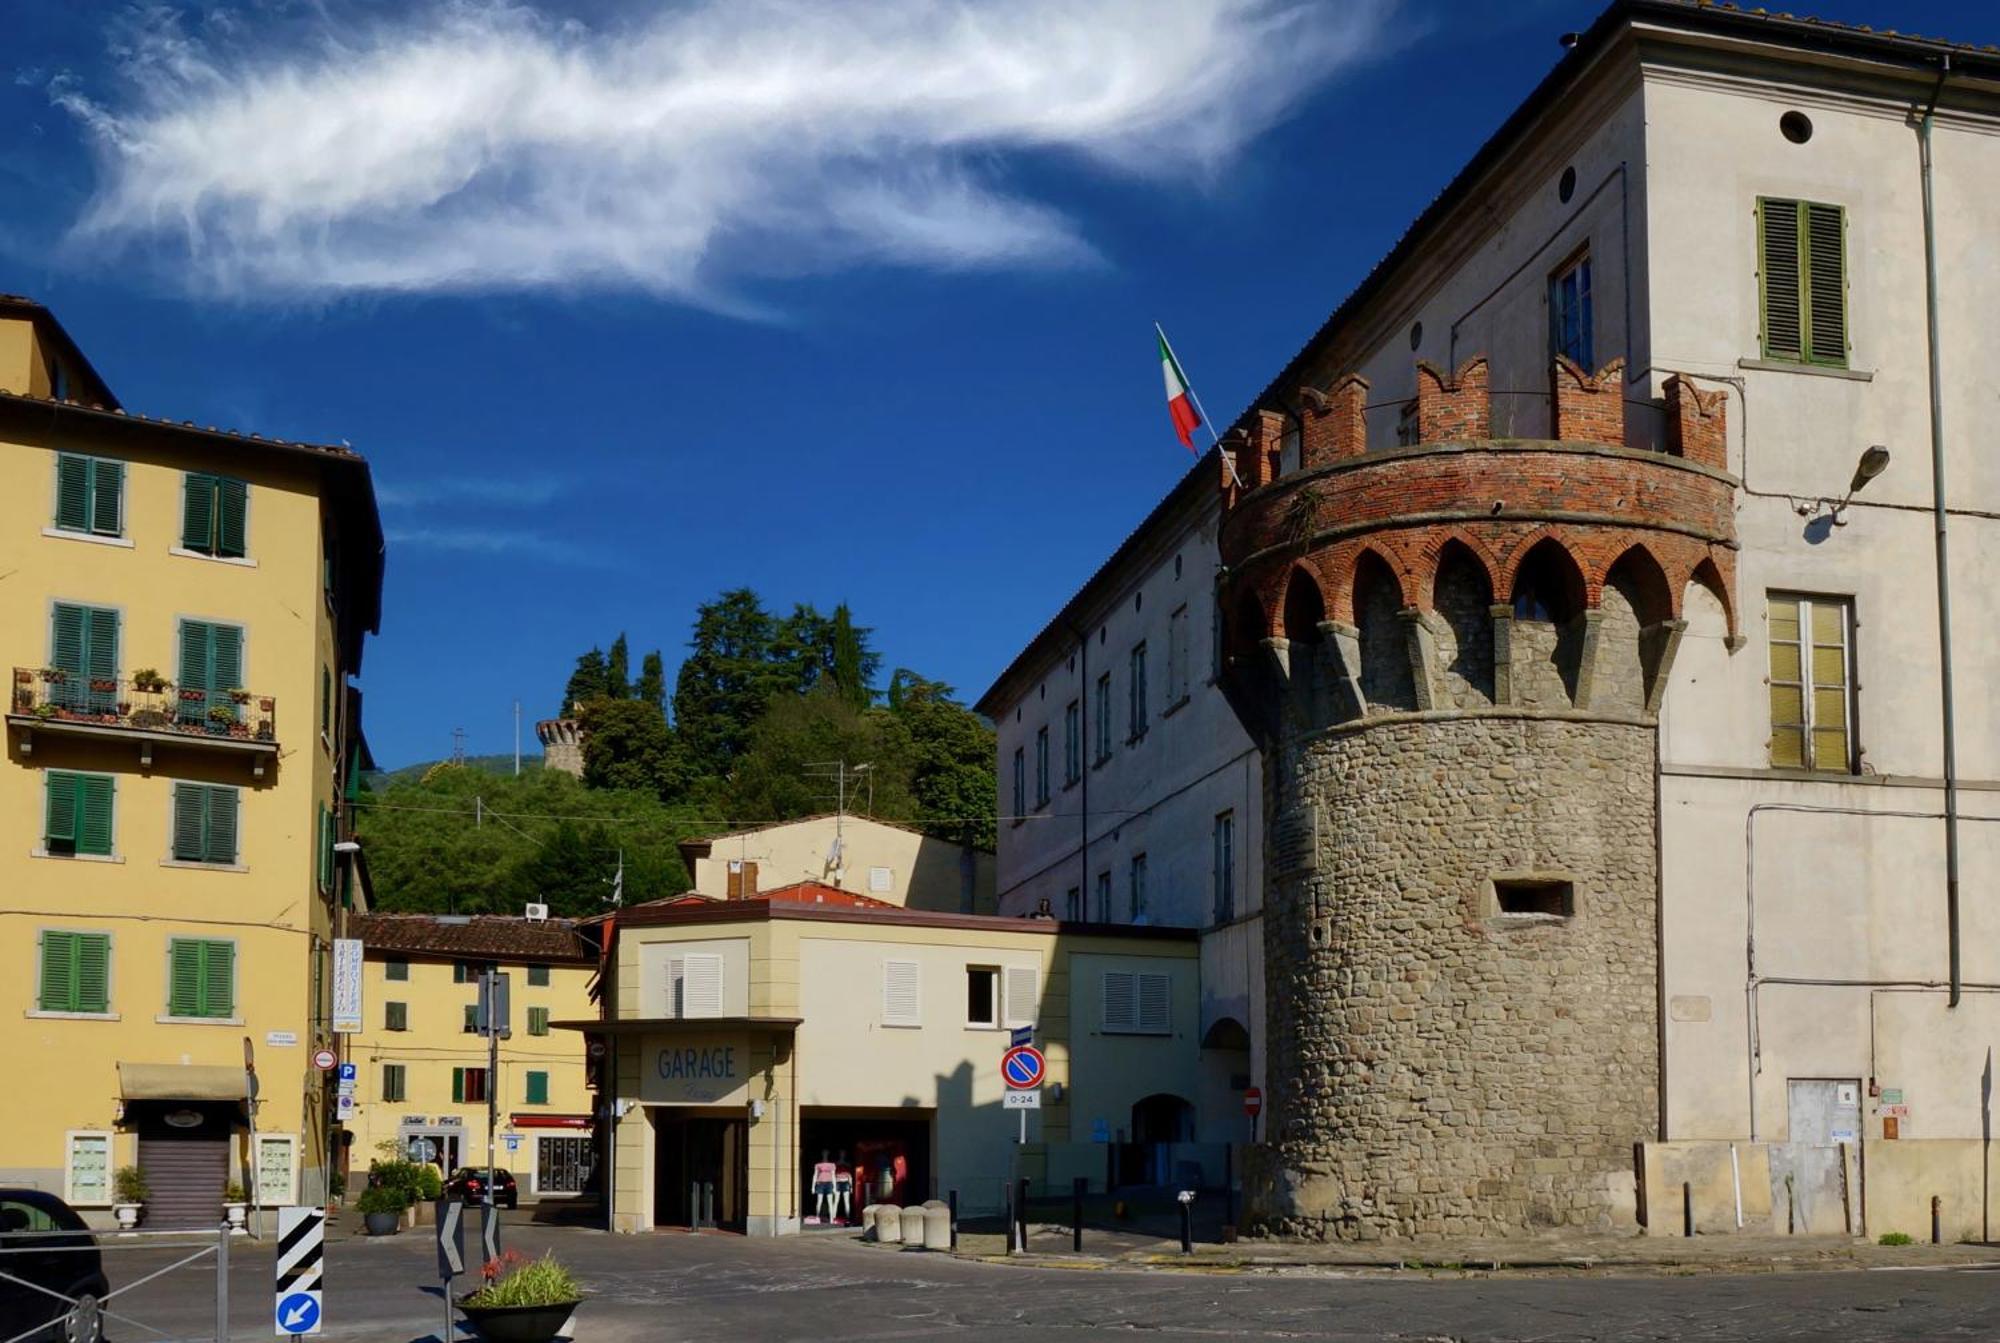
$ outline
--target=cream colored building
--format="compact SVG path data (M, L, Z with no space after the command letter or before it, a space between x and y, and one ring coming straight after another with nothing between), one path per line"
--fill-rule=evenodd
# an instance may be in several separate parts
M1015 1162L1021 1112L1004 1108L1000 1063L1015 1028L1031 1026L1048 1062L1042 1109L1030 1111L1021 1174L1066 1188L1076 1174L1102 1187L1110 1144L1122 1139L1157 1149L1187 1138L1188 1088L1198 1066L1198 953L1193 933L918 911L809 883L726 902L690 897L629 908L601 922L608 944L604 1018L567 1023L608 1044L614 1133L609 1225L620 1232L690 1224L712 1197L714 1223L760 1235L797 1232L819 1213L812 1168L824 1160L855 1172L850 1216L868 1202L916 1203L957 1190L964 1212L997 1210Z
M863 894L891 904L945 913L993 913L995 893L994 853L937 838L915 829L860 816L827 814L682 842L679 847L694 891L714 898L735 897L810 881Z
M124 410L50 312L27 299L0 300L0 640L6 647L5 757L0 769L0 962L8 1024L0 1039L0 1180L57 1191L96 1218L108 1215L115 1169L137 1163L149 1176L148 1223L209 1225L220 1216L224 1182L239 1179L264 1207L325 1198L332 1090L311 1055L331 1045L330 945L345 899L360 899L349 860L337 853L349 789L364 761L359 694L348 685L379 618L384 546L367 462L352 451L151 419ZM255 1064L257 1099L249 1105L246 1061Z
M489 1094L496 1100L498 1124L492 1127L494 1164L515 1173L521 1198L579 1194L594 1167L593 1112L584 1047L575 1034L550 1025L590 1013L597 954L568 921L485 915L372 914L351 919L351 934L364 942L363 1030L347 1038L347 1058L357 1065L354 1113L346 1125L350 1177L357 1177L389 1149L433 1161L444 1173L488 1161ZM490 1070L487 1041L471 1029L480 972L491 965L509 975L511 1038L500 1041L497 1075Z

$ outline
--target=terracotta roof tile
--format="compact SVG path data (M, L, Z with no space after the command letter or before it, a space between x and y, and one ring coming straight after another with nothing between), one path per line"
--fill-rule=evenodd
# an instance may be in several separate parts
M460 916L389 914L354 915L350 920L351 935L360 938L369 952L397 952L447 958L594 965L597 956L568 919L530 920L522 917L491 915Z

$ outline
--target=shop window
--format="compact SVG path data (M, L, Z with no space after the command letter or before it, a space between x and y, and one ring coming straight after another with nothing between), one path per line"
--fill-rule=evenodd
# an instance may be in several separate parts
M1000 970L992 967L968 967L966 971L967 993L967 1010L966 1021L968 1026L992 1028L999 1025Z

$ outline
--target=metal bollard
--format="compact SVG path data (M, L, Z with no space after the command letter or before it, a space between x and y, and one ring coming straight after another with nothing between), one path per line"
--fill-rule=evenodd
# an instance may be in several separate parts
M220 1227L216 1259L216 1343L229 1343L229 1270L230 1228L225 1218Z
M699 1181L690 1181L690 1198L688 1216L688 1226L690 1231L698 1230L700 1226L701 1204L701 1185Z
M1693 1238L1695 1230L1691 1182L1683 1182L1683 1199L1684 1238Z
M1941 1230L1941 1200L1939 1196L1933 1195L1930 1201L1931 1231L1931 1244L1937 1245L1942 1243Z
M1015 1207L1017 1222L1018 1244L1024 1253L1028 1248L1028 1199L1029 1181L1025 1176L1017 1180Z
M948 1205L950 1212L951 1229L950 1234L950 1247L954 1252L958 1247L958 1213L959 1195L957 1189L951 1189L948 1195Z
M1192 1205L1196 1195L1194 1191L1183 1190L1177 1195L1180 1207L1180 1226L1181 1252L1185 1255L1191 1255L1193 1251L1192 1228Z
M1083 1246L1083 1233L1082 1224L1084 1200L1088 1184L1087 1177L1073 1177L1073 1196L1072 1219L1073 1226L1072 1243L1073 1252L1081 1253Z

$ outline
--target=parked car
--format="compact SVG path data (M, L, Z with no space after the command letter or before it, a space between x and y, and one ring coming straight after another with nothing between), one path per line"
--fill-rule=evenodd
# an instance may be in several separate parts
M484 1202L487 1173L486 1167L461 1167L445 1185L445 1196L471 1204ZM495 1183L494 1202L509 1209L518 1207L518 1190L515 1178L506 1168L496 1168L493 1173Z
M0 1318L13 1338L24 1326L45 1325L44 1333L33 1336L68 1343L100 1343L103 1337L102 1301L110 1292L97 1243L83 1220L63 1199L37 1189L0 1188L0 1273Z

